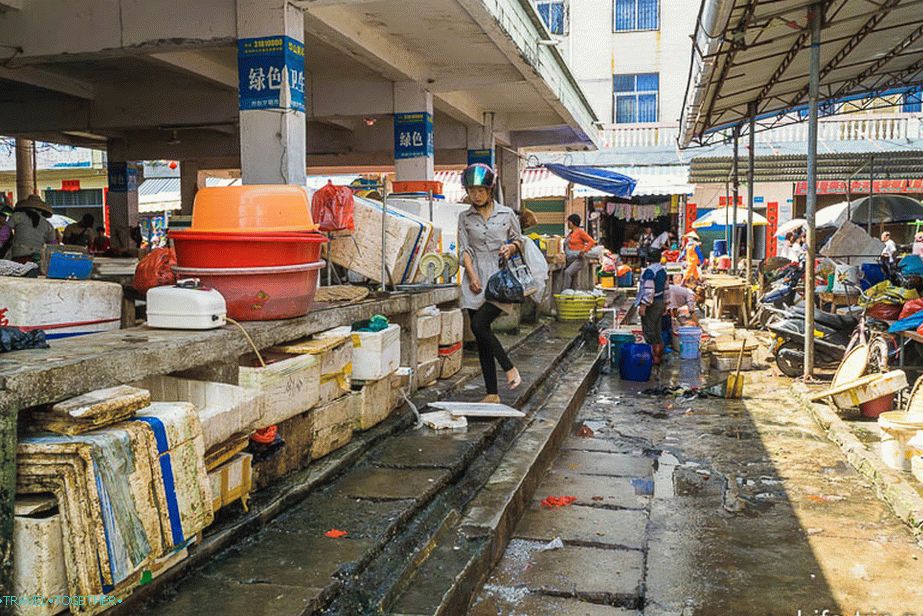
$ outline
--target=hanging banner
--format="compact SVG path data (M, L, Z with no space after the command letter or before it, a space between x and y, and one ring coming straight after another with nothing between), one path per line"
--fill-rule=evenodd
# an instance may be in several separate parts
M870 182L866 180L855 179L851 181L839 180L817 181L817 194L840 194L845 195L850 194L854 195L869 194ZM898 194L923 191L923 180L897 179L883 179L874 181L874 192L880 194ZM795 195L802 196L807 194L807 182L801 181L795 184Z
M467 164L469 165L479 163L485 164L493 168L495 167L495 150L490 148L486 149L467 149Z
M687 202L685 210L685 222L684 233L687 233L693 230L692 224L697 218L697 205L693 202Z
M304 44L288 36L281 35L269 37L238 39L239 110L267 109L293 109L304 113L305 73Z
M767 203L766 218L768 223L766 233L766 258L772 257L777 255L777 232L779 225L779 205L776 201Z
M138 191L138 170L137 166L124 162L109 162L107 171L108 179L108 188L111 193L123 193Z
M412 113L400 113L394 114L394 156L396 160L425 157L430 157L434 155L433 127L432 115L427 112L414 112Z

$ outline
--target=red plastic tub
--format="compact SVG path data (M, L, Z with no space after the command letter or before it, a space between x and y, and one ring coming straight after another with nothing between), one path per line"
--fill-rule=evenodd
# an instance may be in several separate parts
M327 241L324 235L308 232L259 232L239 233L178 230L169 232L169 237L174 241L178 266L186 268L242 268L287 266L317 262L320 258L321 247Z
M890 394L867 402L860 405L861 414L865 417L872 418L877 418L883 413L893 410L894 404L894 394Z
M319 273L325 266L324 260L310 263L288 266L253 268L195 268L175 266L173 269L178 278L199 278L203 285L218 290L226 300L228 317L240 321L275 320L299 317L308 313L312 307L317 287Z

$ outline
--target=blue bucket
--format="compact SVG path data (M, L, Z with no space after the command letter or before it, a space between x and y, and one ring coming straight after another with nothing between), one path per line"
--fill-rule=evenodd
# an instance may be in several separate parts
M651 346L647 344L636 343L624 344L621 351L620 372L622 379L632 381L644 382L649 381L653 366L653 355Z
M617 278L618 287L629 287L633 286L633 279L632 272L630 271L624 275Z
M680 359L698 359L700 356L700 348L702 331L699 327L687 326L681 326L678 331L678 335L680 339Z
M724 256L728 254L728 244L727 240L723 239L716 239L713 244L713 250L715 257Z

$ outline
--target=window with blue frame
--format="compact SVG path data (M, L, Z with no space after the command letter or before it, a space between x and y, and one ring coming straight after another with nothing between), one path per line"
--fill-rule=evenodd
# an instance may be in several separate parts
M614 32L621 32L655 30L659 30L659 10L660 0L614 0Z
M565 0L554 0L550 1L537 1L536 5L539 13L549 30L552 34L563 35L567 35L567 8Z
M919 113L923 112L923 89L918 89L903 94L902 111L906 113Z
M614 123L652 123L658 120L659 73L645 73L641 74L621 74L613 76L614 116Z

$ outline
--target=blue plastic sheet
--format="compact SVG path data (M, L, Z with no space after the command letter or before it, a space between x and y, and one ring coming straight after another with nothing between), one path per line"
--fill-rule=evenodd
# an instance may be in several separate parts
M910 330L916 330L923 322L923 310L893 323L889 328L889 333L897 333Z
M559 164L546 164L545 168L562 178L569 181L596 189L614 196L627 199L631 197L635 189L637 181L627 176L601 168L585 166L571 166Z

